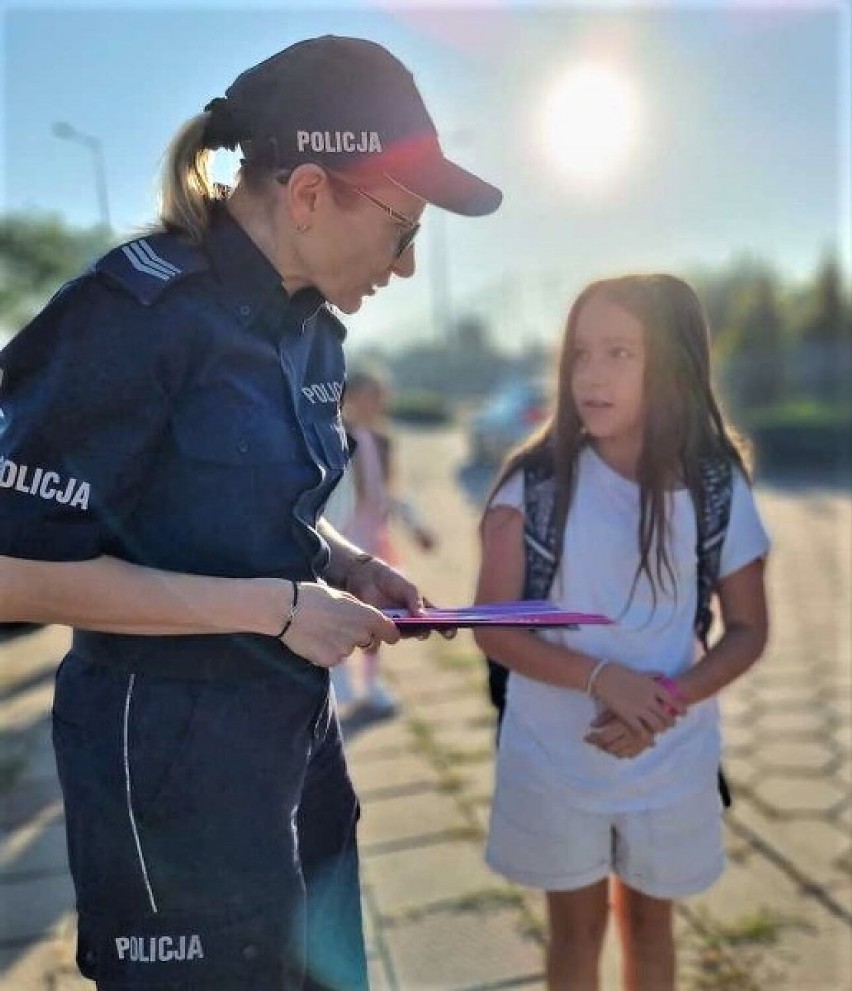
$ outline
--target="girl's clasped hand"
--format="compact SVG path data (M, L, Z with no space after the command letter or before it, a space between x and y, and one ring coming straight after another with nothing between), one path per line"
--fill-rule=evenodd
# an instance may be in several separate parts
M656 736L675 725L677 719L688 711L685 701L670 692L655 675L639 673L619 665L607 663L600 672L595 682L595 696L605 706L592 723L584 738L586 742L613 756L621 758L635 757L654 745Z

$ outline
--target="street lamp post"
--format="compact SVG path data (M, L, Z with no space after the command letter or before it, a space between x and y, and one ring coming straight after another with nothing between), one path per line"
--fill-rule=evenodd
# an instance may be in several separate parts
M101 225L108 231L111 227L104 157L102 143L100 138L80 132L67 122L56 122L53 126L53 133L57 138L74 141L87 147L92 154L97 198Z
M447 234L447 218L443 210L437 209L430 218L430 225L432 233L431 255L432 311L438 339L453 344L455 331L451 289L450 284L449 241ZM463 129L453 131L446 135L445 142L455 146L468 145L471 133Z
M431 256L432 306L434 323L439 341L451 342L453 333L452 323L453 319L451 300L447 237L446 232L446 218L441 210L435 210L430 219L432 229Z

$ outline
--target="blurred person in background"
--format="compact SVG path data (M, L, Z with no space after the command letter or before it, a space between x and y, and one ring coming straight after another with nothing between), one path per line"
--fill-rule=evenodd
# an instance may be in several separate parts
M356 368L348 375L344 399L343 417L347 432L354 442L354 453L347 471L347 479L334 493L324 513L347 539L385 561L395 565L400 565L400 555L391 537L390 524L392 518L398 519L421 551L431 551L437 542L433 531L425 524L412 501L400 492L395 461L394 441L387 427L387 411L391 392L386 378L378 369ZM379 675L379 646L361 651L360 700L365 710L376 716L393 716L398 705ZM349 664L338 667L333 674L333 682L340 702L351 701L356 695L349 681Z
M116 248L72 282L1 353L3 422L0 443L0 619L74 626L73 646L57 673L53 726L78 914L78 964L101 991L204 988L237 991L362 991L367 987L356 848L358 805L346 770L327 672L354 651L396 641L400 633L379 607L423 608L421 593L392 566L341 537L320 514L348 459L339 405L345 377L342 325L330 307L350 314L393 277L409 278L415 270L413 241L426 203L472 217L497 209L500 191L443 158L436 131L409 71L384 48L368 41L327 36L298 43L249 69L179 131L166 157L159 228ZM239 147L244 157L233 189L214 187L209 178L211 151Z
M546 891L549 924L547 976L550 991L596 991L611 887L623 954L624 987L630 991L674 991L675 963L672 915L674 900L703 891L724 871L722 808L717 779L721 747L717 694L750 668L764 650L768 625L763 566L770 547L741 456L720 413L711 385L709 333L699 301L689 286L668 274L605 279L584 289L569 313L562 346L555 413L502 469L483 516L478 603L518 599L525 581L525 480L542 487L555 527L556 566L549 597L566 609L613 616L615 624L535 635L526 631L481 628L475 635L480 648L512 671L500 739L486 860L497 871L515 882ZM706 651L698 643L697 513L707 466L727 481L731 513L719 547L717 594L724 631Z

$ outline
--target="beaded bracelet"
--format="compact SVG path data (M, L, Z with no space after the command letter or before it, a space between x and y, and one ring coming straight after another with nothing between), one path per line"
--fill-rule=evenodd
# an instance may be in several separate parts
M669 695L685 706L688 705L687 699L677 683L667 676L657 675L654 679L660 686L664 688ZM665 704L669 715L674 716L678 716L679 712L672 706Z
M607 660L599 660L591 672L588 679L585 690L587 695L593 698L593 691L595 682L604 668L610 664L611 662Z
M659 675L653 679L659 684L673 697L686 705L687 700L683 692L676 682L667 676Z
M289 579L291 583L292 589L292 602L285 622L281 630L277 635L277 638L280 639L287 633L291 626L296 615L299 597L299 583L293 580Z

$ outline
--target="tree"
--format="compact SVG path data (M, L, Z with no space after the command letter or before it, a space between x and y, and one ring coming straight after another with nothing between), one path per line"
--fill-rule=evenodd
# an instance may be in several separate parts
M801 331L804 338L816 341L837 344L852 337L852 323L844 296L841 270L837 258L831 255L826 255L814 277L813 286L809 294L808 309Z
M751 284L741 289L733 301L729 323L726 331L734 343L738 375L738 405L755 408L769 406L781 400L785 391L784 356L784 334L774 278L764 273L756 276Z
M110 234L102 227L81 230L71 228L59 217L48 215L33 217L14 214L0 217L0 336L5 331L9 336L22 327L61 284L79 273L111 244Z
M695 287L707 316L714 339L719 342L722 355L731 347L735 348L738 342L726 339L736 310L743 296L753 292L755 286L762 281L776 282L775 275L764 262L748 254L735 259L722 270L698 270L687 279Z
M848 401L850 382L852 375L852 314L849 301L845 296L841 269L837 258L830 254L825 256L814 277L813 283L804 300L803 311L799 328L799 363L807 373L808 391L813 391L823 400Z

